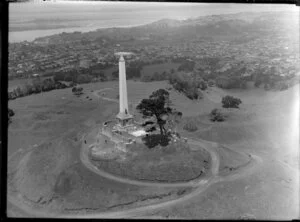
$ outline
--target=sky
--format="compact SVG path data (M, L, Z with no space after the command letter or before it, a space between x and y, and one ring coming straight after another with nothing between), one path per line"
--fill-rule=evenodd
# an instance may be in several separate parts
M182 3L150 2L78 2L59 1L55 3L48 2L46 3L26 3L10 4L10 13L9 17L11 22L17 21L22 22L29 21L35 19L56 19L56 18L69 20L74 19L80 20L85 19L90 19L115 20L115 21L124 19L131 20L133 18L137 21L154 21L163 18L185 19L193 17L197 17L203 15L234 13L240 12L277 11L287 10L294 11L300 10L295 5L257 4L241 4L227 3L223 4L217 3Z

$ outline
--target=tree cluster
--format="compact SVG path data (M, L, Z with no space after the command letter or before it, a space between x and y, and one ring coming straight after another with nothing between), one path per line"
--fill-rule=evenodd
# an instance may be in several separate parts
M258 88L262 85L265 90L272 90L270 89L279 90L284 90L288 89L289 86L288 81L295 76L291 75L287 76L280 76L279 74L279 70L275 69L277 68L273 66L274 67L269 68L265 68L259 67L253 74L254 86Z
M239 105L243 102L238 98L236 98L232 96L226 95L228 96L223 97L222 100L222 106L225 108L239 108Z
M130 66L126 66L126 78L129 79L136 79L141 77L141 74L142 66L138 66L128 65ZM113 80L114 79L118 79L119 77L119 70L117 70L112 73Z
M162 135L168 135L169 131L169 130L173 129L174 131L175 126L180 120L182 116L182 113L171 108L170 105L169 92L163 89L159 89L159 90L153 92L148 99L144 99L138 104L137 109L143 116L144 118L147 117L155 117L157 126L159 127L161 136ZM149 131L154 131L154 125L152 121L147 121L149 122L144 123L145 128L148 124L149 126Z
M81 84L85 83L89 83L93 81L95 79L102 81L106 78L103 72L87 74L83 74L82 72L72 72L74 73L68 72L60 72L54 74L54 80L57 81L61 81L72 82Z
M82 87L74 86L72 89L73 94L79 96L84 93L82 92L83 90L83 88Z
M163 126L167 123L166 122L168 115L172 113L172 109L168 106L166 106L167 100L169 100L169 94L166 90L162 89L159 89L151 94L149 98L150 99L143 99L140 103L136 108L143 114L143 117L150 117L155 116L158 126L159 126L161 135L165 135L167 132L166 128Z
M8 108L8 124L12 123L11 122L11 117L15 115L14 111L12 109Z
M181 71L189 71L189 72L193 71L194 67L195 67L195 63L194 61L186 60L178 67L178 69L176 70Z
M205 90L207 88L207 84L201 78L197 78L194 76L187 73L186 73L180 72L182 73L176 73L170 76L169 81L169 82L174 88L175 89L184 94L191 100L198 99L202 98L203 94L202 94L201 90Z
M141 81L145 82L156 81L161 81L166 80L168 79L170 74L168 72L164 71L165 72L154 72L154 73L149 75L143 74L141 76Z
M54 77L55 81L63 81L79 83L86 83L91 82L96 80L99 81L106 81L107 79L106 75L104 74L103 70L113 67L111 64L106 63L104 64L97 64L90 67L86 68L81 67L72 69L73 70L65 71L58 71L52 74Z
M14 89L10 92L8 92L8 99L10 100L15 99L21 97L27 96L33 94L38 94L38 93L50 91L56 89L63 89L68 87L66 84L59 82L52 80L54 79L49 78L42 80L38 79L33 79L31 84L26 84L22 87L18 87Z
M221 88L228 89L241 88L245 89L247 86L247 81L243 78L239 76L227 76L229 77L223 76L219 76L221 77L216 78L216 85Z
M196 125L195 121L189 120L188 123L187 121L183 127L184 130L191 132L197 131L198 129L197 125Z
M214 122L221 122L225 120L225 115L218 109L216 108L212 110L210 114L210 120Z

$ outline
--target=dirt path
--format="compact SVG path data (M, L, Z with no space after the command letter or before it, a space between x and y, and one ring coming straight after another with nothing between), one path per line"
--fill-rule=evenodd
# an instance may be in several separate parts
M100 98L104 100L118 103L119 101L118 99L114 99L101 96L98 94L101 92L109 90L113 90L113 88L105 88L103 89L94 91L93 94L95 96L98 98Z

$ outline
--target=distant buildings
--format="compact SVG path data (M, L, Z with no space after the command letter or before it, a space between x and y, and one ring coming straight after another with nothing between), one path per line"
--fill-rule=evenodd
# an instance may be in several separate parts
M90 66L91 62L91 60L87 59L82 59L79 63L79 67L84 68L88 68Z
M108 44L100 44L97 40L93 41L86 41L84 45L80 44L84 35L83 33L69 33L67 39L64 34L53 37L40 38L32 42L25 42L9 44L9 77L21 77L28 74L31 75L35 73L53 72L63 70L77 69L77 67L86 68L98 64L115 64L116 62L113 52L121 47L126 48L126 50L138 52L140 58L133 58L127 61L132 62L138 59L140 62L150 62L160 60L164 60L186 58L190 58L196 62L204 58L221 58L218 68L220 72L225 72L241 61L244 61L250 69L257 69L259 64L264 68L268 68L275 64L279 66L280 74L285 73L287 76L293 68L299 63L299 53L297 49L295 40L291 40L289 36L276 35L272 36L272 42L268 36L255 37L250 41L246 41L241 44L237 44L233 41L215 41L211 39L200 40L196 35L194 39L189 39L188 43L183 41L171 41L172 37L168 36L164 39L157 41L153 40L153 36L149 35L142 36L131 42L122 43L122 42L115 43L102 39ZM210 72L209 68L200 63L201 68L208 73ZM68 38L74 36L74 38Z
M223 77L218 77L216 80L216 85L221 88L228 88L230 84L230 80L229 77L221 76Z

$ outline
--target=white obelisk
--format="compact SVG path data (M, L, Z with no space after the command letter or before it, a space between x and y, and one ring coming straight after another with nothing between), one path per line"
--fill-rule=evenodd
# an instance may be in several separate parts
M127 92L126 73L125 60L123 56L126 55L130 55L130 53L122 52L118 52L120 53L115 53L120 56L119 61L119 112L117 116L117 120L118 119L121 126L124 127L130 123L133 117L133 116L129 114L128 103Z
M121 55L119 61L119 113L123 113L122 114L128 113L128 106L127 91L126 76L126 72L125 61L123 55Z

